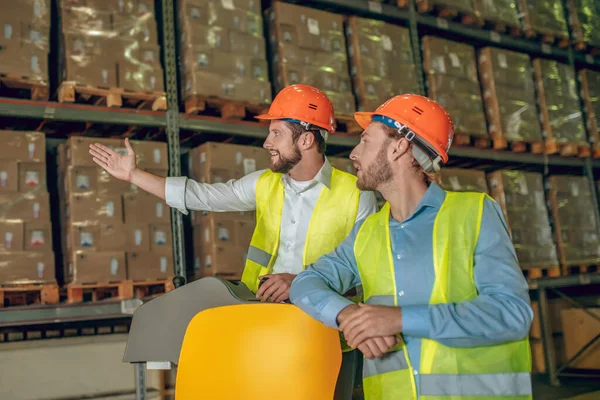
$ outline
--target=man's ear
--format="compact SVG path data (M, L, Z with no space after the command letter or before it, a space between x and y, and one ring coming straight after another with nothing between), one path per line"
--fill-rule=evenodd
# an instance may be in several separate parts
M401 157L410 150L410 142L404 138L402 138L398 140L393 140L391 144L391 155L392 161L395 161Z
M302 149L307 149L311 147L315 142L315 138L313 133L309 131L305 131L307 132L303 133L301 138L299 142Z

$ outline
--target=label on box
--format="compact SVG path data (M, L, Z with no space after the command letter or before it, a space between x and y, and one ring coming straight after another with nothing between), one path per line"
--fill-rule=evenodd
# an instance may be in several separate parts
M38 43L42 41L42 36L41 32L35 30L31 30L29 40L30 38L31 43Z
M392 51L393 49L393 45L390 37L386 35L382 35L381 37L384 50L388 51Z
M310 34L316 35L320 35L320 33L319 24L317 20L310 18L308 18L307 23L308 29Z
M80 246L83 247L92 247L94 244L93 235L89 232L81 232L80 235Z
M376 13L382 13L382 4L377 1L368 1L368 7L369 11Z
M207 255L205 261L205 267L207 268L211 268L212 266L212 257L211 255Z
M4 38L7 39L12 39L13 33L13 26L10 24L5 24L4 27Z
M41 208L40 203L37 203L37 202L33 204L33 218L35 219L39 218L40 214L40 210Z
M193 19L200 19L201 17L201 12L200 8L193 7L190 11L190 15L192 18Z
M436 57L432 57L432 63L433 69L439 71L440 73L445 74L446 72L445 63L444 58L439 56L434 56Z
M7 186L8 178L8 172L6 171L0 171L0 185L1 187L5 187Z
M122 13L124 12L125 5L125 1L123 0L119 0L118 3L119 12Z
M107 85L108 83L108 71L105 69L103 69L102 72L102 77L103 83Z
M235 10L234 3L233 5L233 0L222 0L222 5L224 9L233 10Z
M153 63L155 60L154 53L152 50L148 50L144 52L143 60L147 63Z
M460 66L461 66L459 57L454 53L450 52L449 55L451 62L452 66L455 68L460 68Z
M28 146L28 154L30 159L34 159L36 154L36 144L34 143L29 143Z
M72 263L68 263L67 269L67 273L69 277L73 277L73 265Z
M76 185L77 189L90 189L90 180L89 176L85 175L77 175L76 178Z
M156 245L161 245L163 246L167 244L167 237L166 232L162 231L156 231L154 241Z
M38 276L40 279L43 278L44 275L45 265L43 262L38 262L37 264L37 268Z
M578 197L579 195L579 187L577 183L575 182L571 182L570 185L571 193L573 197Z
M153 151L153 155L154 163L156 164L160 164L161 160L161 154L160 149L156 148Z
M39 73L41 70L39 64L39 60L37 55L33 55L30 60L31 62L31 70L37 73Z
M200 270L201 268L201 266L200 257L196 257L194 261L194 270Z
M166 273L167 271L167 257L162 256L161 258L160 256L160 269L161 273Z
M152 89L156 89L156 78L155 76L151 76L150 81L150 85Z
M110 262L110 270L112 275L116 275L118 274L119 264L118 260L116 258L112 258Z
M450 176L449 178L450 184L452 188L453 191L458 191L462 188L461 187L458 177L454 176Z
M254 159L244 159L243 163L244 169L244 174L246 175L252 173L256 171L256 160Z
M518 187L518 193L525 196L529 194L529 193L526 180L524 179L526 178L521 178L517 180L516 183Z
M5 246L4 244L5 249L11 249L14 237L13 233L11 232L6 232L5 235Z
M45 244L44 231L36 230L38 231L33 231L31 234L31 239L30 244L35 247L38 246L42 246Z
M134 242L136 246L140 246L142 243L142 239L143 237L142 232L140 229L136 229L134 235Z
M237 165L241 165L243 161L244 160L243 155L240 151L237 151L235 156Z
M35 186L39 185L39 175L37 171L27 171L26 173L25 180L25 184L28 186Z
M162 218L163 216L163 205L161 202L157 202L156 205L156 217L158 218Z
M209 242L210 240L210 230L207 226L207 228L205 228L205 242Z
M543 209L545 206L545 199L543 191L536 191L534 194L536 208Z
M114 206L114 202L112 201L107 201L106 204L106 213L108 217L114 217L114 211L115 213Z
M204 152L203 151L200 155L200 163L202 164L206 163L206 153Z
M228 241L230 238L230 234L228 229L224 227L220 227L218 230L218 239L221 241Z
M498 63L500 67L505 69L508 68L507 59L506 54L502 53L498 53Z
M41 6L42 0L35 0L34 2L34 6L33 8L35 17L41 17L42 15L42 4Z

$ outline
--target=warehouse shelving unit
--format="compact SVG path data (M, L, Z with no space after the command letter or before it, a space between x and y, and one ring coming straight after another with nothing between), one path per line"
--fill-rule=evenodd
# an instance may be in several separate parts
M167 108L166 112L141 111L52 102L39 102L17 99L0 98L0 118L53 122L93 123L154 128L164 130L168 140L169 176L181 176L181 156L180 135L181 131L249 138L258 140L266 138L267 129L264 124L242 121L226 121L218 118L181 114L178 94L179 85L175 35L174 1L157 0L156 13L162 21L162 30ZM289 2L350 15L356 15L408 26L416 65L421 65L419 42L419 35L425 31L473 43L481 46L490 45L566 62L574 68L600 69L600 58L560 48L465 25L433 16L416 13L414 0L405 8L363 0L316 0L304 1L284 0ZM33 307L19 307L0 309L0 332L11 329L50 326L66 323L91 323L104 320L129 320L133 311L143 300L134 300ZM576 170L590 179L593 196L598 200L594 183L594 173L600 173L600 159L539 155L454 146L450 152L451 156L481 168L490 168L497 164L532 168L546 171L550 168ZM554 360L551 332L547 332L548 316L546 291L569 286L600 284L600 275L584 275L548 279L542 278L530 282L530 289L540 297L540 303L544 345L552 384L559 384L558 377L562 375L557 371ZM175 273L185 277L185 256L182 215L173 211L172 220ZM346 154L359 142L357 137L335 135L330 137L329 145L340 154ZM137 399L145 399L144 370L136 367L138 382ZM418 75L421 92L425 93L423 74Z

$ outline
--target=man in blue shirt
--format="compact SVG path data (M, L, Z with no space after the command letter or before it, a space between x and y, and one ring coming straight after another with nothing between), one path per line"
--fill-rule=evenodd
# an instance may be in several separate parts
M405 95L392 98L373 113L356 113L356 119L364 129L361 140L350 156L358 171L358 187L363 190L378 190L388 202L380 212L357 223L348 237L331 253L324 256L296 277L291 288L291 301L316 319L343 332L349 345L360 350L366 358L363 370L365 397L369 399L413 399L422 396L492 396L496 398L531 398L530 368L531 360L527 336L532 319L527 283L521 272L501 209L492 199L481 194L447 193L430 179L448 159L447 152L453 137L452 121L444 109L433 101L417 95ZM355 304L340 295L359 285L363 285L365 304Z

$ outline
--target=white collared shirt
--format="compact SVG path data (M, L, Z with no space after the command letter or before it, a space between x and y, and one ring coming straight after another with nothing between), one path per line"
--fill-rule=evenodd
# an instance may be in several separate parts
M287 173L282 176L282 181L284 188L284 201L280 234L280 242L277 256L273 269L273 273L286 273L297 274L303 270L303 254L310 221L314 209L323 187L329 187L331 178L332 166L326 158L323 167L311 181L301 182L294 181ZM256 186L259 178L266 170L260 170L236 180L231 180L225 183L205 184L194 181L185 177L171 177L166 179L166 201L169 206L176 208L186 215L188 210L221 212L246 211L256 210ZM376 199L373 192L361 192L357 217L356 221L362 220L371 214L376 212Z

